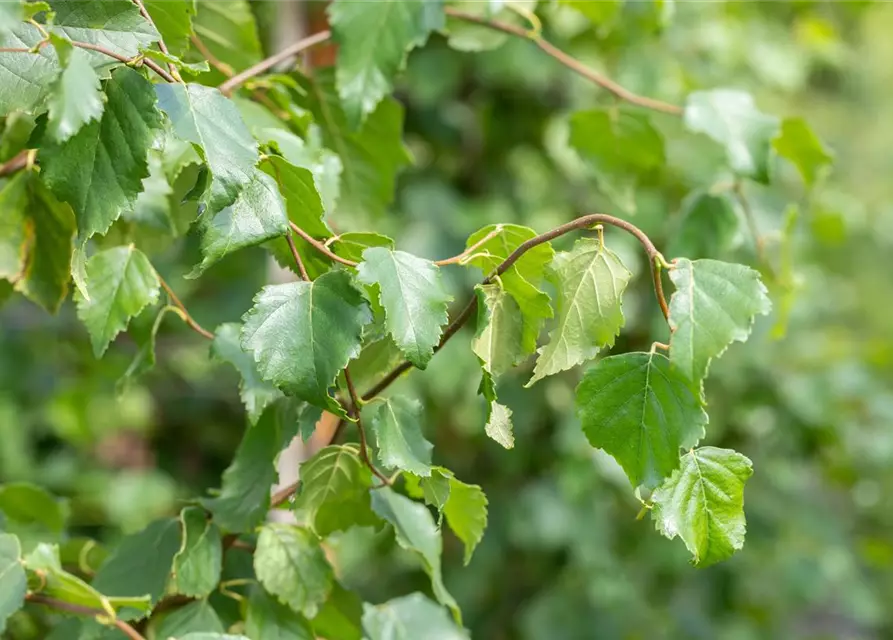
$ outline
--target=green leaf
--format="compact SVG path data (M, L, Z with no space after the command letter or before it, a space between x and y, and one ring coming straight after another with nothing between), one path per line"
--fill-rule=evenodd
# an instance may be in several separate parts
M421 425L423 409L419 401L399 396L389 398L377 408L372 424L378 447L378 456L383 466L389 469L397 469L410 472L418 476L428 476L431 472L431 458L433 445L424 438Z
M469 640L470 636L450 618L447 611L418 592L391 600L379 605L364 603L363 628L369 640L415 640L419 638L442 640Z
M304 140L289 132L279 129L264 129L262 133L255 134L258 139L269 142L291 165L309 170L312 174L315 186L326 212L330 213L334 211L340 194L340 184L343 167L339 156L328 149L322 147L321 132L318 126L311 124L308 128Z
M0 223L0 277L13 281L16 290L54 314L68 294L70 276L69 272L75 232L75 221L70 206L58 202L33 172L20 172L9 180L0 191L0 211L4 211Z
M131 245L104 250L94 255L88 260L86 267L86 295L76 294L78 316L88 329L96 357L101 357L111 342L119 332L125 329L129 321L147 306L157 302L160 288L158 276L146 256Z
M621 174L628 173L641 174L660 168L665 162L663 138L645 115L636 112L614 109L593 109L574 113L570 120L570 144L600 171L611 174Z
M193 269L187 277L192 278L198 277L207 268L231 253L246 247L253 246L288 233L288 219L284 203L274 180L261 171L254 171L252 178L239 193L235 201L215 214L206 211L201 218L202 237L201 246L203 261Z
M24 13L22 0L7 0L4 2L0 3L0 29L12 29L18 25L24 18Z
M752 474L752 463L748 458L732 450L712 447L703 447L689 451L682 458L681 467L652 494L653 509L652 514L657 530L669 538L681 537L692 554L694 565L705 567L730 557L743 546L746 528L744 509L744 484Z
M222 543L219 528L215 523L207 518L204 510L197 507L187 507L182 510L180 516L182 531L182 543L179 551L174 559L173 575L171 585L174 592L187 596L199 598L207 597L216 589L221 577Z
M279 411L275 404L266 409L257 423L247 429L233 461L223 475L222 488L217 496L200 500L201 504L213 514L214 521L221 529L231 532L249 532L262 522L270 506L270 488L278 477L274 461L283 447Z
M333 73L325 69L314 70L313 78L302 78L302 86L309 98L308 106L321 130L325 146L337 153L342 163L341 192L338 204L338 211L361 213L374 218L380 216L393 199L397 172L410 162L410 157L402 141L403 107L391 97L384 98L357 131L350 127L334 86Z
M328 562L316 536L308 530L294 525L271 523L263 526L259 534L254 559L254 566L257 577L266 590L295 611L309 618L314 616L329 594L334 580L332 568Z
M482 538L487 525L487 510L488 500L479 486L464 483L455 478L453 473L443 468L437 468L435 473L447 478L449 482L449 496L443 507L443 513L450 527L465 546L464 563L468 565L476 547ZM437 485L432 485L430 491L437 491ZM442 488L441 495L437 497L438 501L442 495Z
M70 604L106 611L110 615L117 615L117 610L124 607L129 613L146 614L151 608L149 595L142 595L133 597L113 598L105 596L95 588L78 577L63 570L60 560L58 546L41 543L25 558L25 564L28 570L36 573L39 578L41 594Z
M195 0L142 0L145 6L170 53L176 56L182 56L190 45L190 36L193 32L192 21L196 14Z
M738 175L766 184L770 182L772 142L779 130L778 119L758 111L750 94L738 90L717 89L710 91L695 92L689 95L684 112L685 125L691 131L705 134L724 147L730 168Z
M195 633L190 633L179 638L176 640L252 640L247 637L242 635L236 635L223 633L207 632L199 632Z
M361 262L363 259L362 254L367 248L374 247L381 247L389 250L393 250L395 246L394 240L387 236L373 232L347 232L339 234L331 244L332 251L341 257L356 262Z
M241 377L239 388L242 401L246 408L251 424L256 424L266 408L284 394L271 384L262 380L257 370L257 366L251 354L242 349L240 341L241 324L235 323L226 323L217 328L211 348L212 355L217 358L232 365L239 373Z
M392 92L394 78L405 68L409 50L425 44L432 30L442 29L446 20L440 0L384 0L377 2L354 2L350 0L336 0L327 8L333 36L339 47L336 69L337 84L347 118L352 128L357 128L368 114L373 112L381 100Z
M512 418L512 410L498 402L494 378L485 368L482 372L482 378L478 393L483 395L487 403L485 430L486 435L507 449L513 449L514 441Z
M446 292L441 281L439 268L432 262L401 251L394 251L380 247L373 247L363 251L363 262L357 266L359 280L366 285L378 285L380 301L386 312L386 323L389 333L410 362L422 369L426 367L442 334L442 327L448 320L447 304L453 297Z
M676 290L670 299L670 361L699 391L702 381L707 375L711 360L719 356L735 341L747 341L756 314L768 314L772 306L758 272L746 266L711 260L690 261L683 258L677 260L669 273Z
M154 630L156 635L152 636L160 639L179 638L189 633L200 632L224 633L225 629L214 608L205 600L198 600L176 609L165 617L161 621Z
M522 312L514 298L498 284L490 284L475 286L478 303L477 331L472 344L472 350L479 358L484 369L495 378L507 372L523 360L523 319Z
M418 555L424 569L430 578L435 596L440 602L450 608L455 618L461 622L461 613L456 602L443 583L441 565L442 538L431 514L425 506L401 495L389 488L383 487L372 492L372 508L381 517L393 526L397 543L403 548Z
M264 56L257 32L257 27L249 2L245 0L232 0L222 3L217 0L197 0L197 14L193 21L195 31L214 58L228 67L230 71L237 72L247 68L256 63ZM226 77L218 71L212 71L208 78L202 80L207 84L220 84Z
M164 595L175 557L180 548L180 522L173 517L162 520L157 520L141 531L125 537L98 571L92 583L93 587L102 593L113 597L149 596L152 606Z
M136 5L128 0L106 0L100 1L68 0L50 0L49 4L55 13L52 32L64 34L68 39L98 45L129 58L136 56L140 49L148 47L159 39L159 34L141 15ZM99 52L90 52L96 59L101 60L101 64L109 64L109 58Z
M328 391L338 374L360 351L362 329L371 319L370 309L346 272L332 271L311 282L298 282L264 287L254 299L255 305L243 318L242 347L252 352L262 378L272 382L287 393L342 416L346 413Z
M256 178L254 167L259 158L257 144L245 125L235 105L215 88L196 84L175 84L156 84L159 106L168 116L178 137L193 144L207 163L211 176L211 182L202 200L209 208L212 215L235 203L240 193L249 187Z
M679 466L679 449L693 447L703 435L707 419L698 399L689 388L687 381L665 356L654 353L635 352L606 358L599 361L586 372L576 391L576 403L583 430L592 445L602 449L614 457L624 470L634 487L654 488Z
M732 248L739 226L739 220L730 197L724 193L716 195L706 192L698 191L689 195L683 202L679 223L671 237L668 254L672 256L686 256L692 258L702 258L717 257L725 254Z
M155 94L151 84L136 71L126 66L115 70L105 86L106 106L100 119L87 124L64 143L52 143L42 147L39 154L42 178L59 199L69 203L75 211L80 238L84 240L97 233L103 234L122 213L132 211L138 195L142 189L142 180L149 175L147 156L149 148L161 130L161 117L155 106Z
M39 112L51 85L58 75L59 68L55 52L51 47L44 47L37 54L7 53L0 53L0 116L6 116L16 111ZM12 28L0 28L0 48L32 48L44 39L35 26L25 23L20 23Z
M16 536L5 533L0 533L0 634L5 630L7 619L22 607L28 589L26 574L22 564L20 543Z
M522 312L523 325L522 338L522 352L525 356L534 352L543 321L553 315L549 296L537 288L544 279L546 267L553 259L554 252L549 243L543 243L529 250L500 277L503 289L514 298ZM466 249L474 249L467 264L477 267L488 277L519 245L537 236L533 229L513 224L488 225L468 237Z
M624 4L624 0L601 0L594 2L590 0L560 0L560 4L572 7L581 13L595 25L603 27L608 27L616 22L622 11Z
M147 325L140 322L142 316L138 317L130 325L128 333L136 344L138 350L122 377L117 381L116 390L119 395L123 394L135 380L153 368L156 360L155 354L156 336L166 313L172 311L171 306L164 306L155 314L153 309L147 309L146 314L151 312L155 315L154 321Z
M582 238L576 242L571 251L558 253L552 263L551 274L557 293L558 323L551 333L549 342L540 349L532 378L526 386L530 386L542 378L571 368L593 358L602 348L612 346L624 322L622 310L622 296L632 275L616 255L605 247L600 239Z
M442 511L450 496L450 479L453 474L443 467L434 467L430 476L424 477L408 474L403 474L407 493L412 497L418 499L424 499L425 503L436 508L438 511Z
M295 166L279 156L269 156L264 163L264 170L275 178L286 204L288 219L316 239L327 239L333 235L323 220L324 212L323 206L315 185L312 173L307 169ZM293 241L312 280L331 268L332 263L301 237L294 235ZM286 239L282 238L271 243L271 248L280 264L291 269L296 269L295 261Z
M103 96L98 75L91 65L87 52L82 49L73 47L69 42L56 36L50 36L62 67L59 76L51 88L47 106L49 111L46 131L52 141L65 142L78 132L84 125L101 117L104 107Z
M785 118L781 124L780 132L773 142L773 146L778 155L792 162L800 172L807 186L814 185L823 168L832 164L834 159L830 151L826 149L822 142L803 118Z
M362 608L362 602L355 593L345 589L336 581L328 598L312 622L314 629L318 636L327 640L361 640L362 636L361 624Z
M256 638L266 640L314 640L315 636L313 629L306 618L276 600L261 589L256 589L252 594L248 603L245 625L245 631L250 638Z
M301 488L294 505L295 509L306 515L308 525L321 537L325 537L336 531L346 530L353 526L375 525L378 519L371 510L369 490L372 485L371 471L362 463L355 447L351 445L331 445L322 449L300 467Z
M23 525L38 525L48 531L56 533L63 533L69 513L69 507L67 501L57 499L41 487L27 483L9 483L0 486L0 511L7 519Z

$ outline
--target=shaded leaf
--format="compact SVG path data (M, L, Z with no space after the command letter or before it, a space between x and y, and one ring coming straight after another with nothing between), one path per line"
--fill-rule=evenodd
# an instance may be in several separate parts
M149 175L147 156L149 148L161 130L161 117L155 106L156 98L151 84L136 71L126 66L115 70L105 85L106 105L100 119L88 123L64 143L46 144L40 149L41 177L59 199L69 203L75 211L80 238L84 240L97 233L104 234L123 213L132 211L138 195L142 189L142 180Z
M583 430L592 445L612 455L623 468L635 488L642 485L652 489L679 466L679 449L693 447L703 435L707 419L698 399L691 391L686 380L665 356L654 353L635 352L606 358L599 361L586 372L576 391L576 403Z
M750 94L738 90L718 89L710 91L695 92L689 95L684 112L685 125L691 131L705 134L723 146L731 169L737 174L765 184L770 182L772 142L779 130L779 120L773 116L769 116L758 111Z
M803 118L787 118L782 121L780 132L773 142L774 149L781 156L792 162L800 172L807 186L811 186L815 183L823 168L832 164L834 157Z
M216 60L225 65L233 73L247 68L261 60L263 53L257 31L257 26L248 0L230 0L222 3L217 0L197 0L197 12L193 22L195 32ZM226 78L220 71L212 70L208 77L203 79L204 84L218 84Z
M425 368L442 334L442 327L448 320L447 304L452 298L443 287L438 267L432 262L401 251L394 251L380 247L373 247L363 251L363 261L357 267L359 280L366 285L378 285L380 303L385 308L388 331L409 361L419 368Z
M464 483L455 478L453 473L443 468L439 468L434 472L447 478L449 482L449 496L443 506L443 512L449 526L465 546L464 563L468 565L476 547L482 538L487 525L487 510L488 500L479 486ZM429 492L439 491L437 485L432 483ZM441 495L436 496L439 501L442 496L442 488Z
M314 184L327 213L334 212L340 193L340 184L343 167L339 156L332 151L323 147L319 127L311 124L306 133L306 141L289 132L279 129L266 129L256 135L259 139L270 142L289 164L309 170L313 176Z
M558 253L552 263L551 273L557 292L558 323L550 335L549 343L540 349L533 375L527 386L546 376L566 370L593 358L602 348L612 346L623 324L622 297L631 275L616 255L605 247L600 240L582 238L576 242L571 251Z
M212 215L233 204L239 195L256 177L254 167L259 158L257 144L245 125L235 105L215 88L192 83L185 85L177 83L155 85L159 106L168 116L178 137L193 144L206 161L211 175L211 182L202 200L209 208Z
M251 354L242 349L240 341L241 324L235 323L226 323L217 327L211 349L212 355L221 360L227 362L237 369L241 377L239 388L242 401L245 406L251 424L256 424L267 407L283 396L282 392L270 383L262 380L257 370L257 366Z
M200 632L224 633L225 629L213 607L205 600L198 600L176 609L160 621L155 630L155 637L160 639L179 638L189 633Z
M338 201L338 210L361 213L374 217L381 215L393 198L397 172L411 161L402 141L403 107L391 97L384 98L359 129L355 130L349 126L334 85L334 73L321 68L314 71L313 78L301 78L302 85L309 98L307 105L320 128L325 146L338 154L342 164L340 197Z
M372 485L371 471L362 463L355 448L351 445L331 445L322 449L300 467L301 488L295 502L295 509L301 511L306 515L308 524L320 536L325 537L336 531L346 530L351 527L373 525L378 521L371 509L369 490Z
M348 274L341 271L332 271L311 282L300 282L265 286L255 298L255 306L243 317L242 346L253 354L262 378L272 382L287 393L342 416L346 413L329 392L338 374L360 351L362 327L372 319L368 305L354 287Z
M370 640L414 640L422 637L432 640L469 640L470 636L452 620L443 608L419 593L414 593L409 595L394 599L379 605L364 604L363 621L363 629Z
M361 640L362 636L361 624L362 608L362 602L354 592L346 590L336 581L328 598L312 622L314 630L317 635L328 640Z
M431 31L443 28L445 20L441 0L382 0L378 2L355 2L348 0L335 0L327 9L334 39L339 45L336 67L336 79L345 114L351 127L357 128L368 114L373 112L380 101L392 92L394 78L405 68L409 50L425 44Z
M523 359L523 321L522 312L516 301L498 284L475 286L478 303L477 331L471 348L481 361L483 368L495 378L510 370Z
M758 272L746 266L711 260L690 261L683 258L677 260L669 273L676 290L670 300L670 361L691 383L698 391L701 387L701 382L707 375L711 360L719 356L735 341L747 341L756 314L768 314L772 306Z
M495 379L485 368L482 372L482 378L478 393L484 396L487 403L485 434L506 449L510 449L514 447L513 425L511 420L512 412L508 407L499 403L496 393Z
M63 532L69 515L69 506L67 501L58 499L41 487L28 483L9 483L0 485L0 511L7 519L23 525L38 525L47 530L58 534Z
M245 624L245 631L250 638L256 638L266 640L315 640L314 630L306 618L276 600L261 589L255 589L248 602Z
M379 458L383 466L389 469L397 469L410 472L419 476L428 476L431 472L431 457L433 445L424 438L421 424L423 408L417 400L398 396L389 398L378 407L371 423L376 437Z
M698 191L691 194L683 201L680 221L671 237L668 255L695 258L717 257L726 253L732 248L739 226L739 220L730 197L725 194L714 194Z
M195 0L142 0L145 6L170 53L176 56L182 56L189 46L191 36L193 32L192 21L196 14Z
M155 349L157 334L166 313L172 310L170 306L164 306L155 315L154 320L147 326L136 329L134 325L139 324L139 318L132 322L129 329L129 334L136 344L137 352L126 370L115 386L118 394L123 394L135 380L146 373L154 367L156 362ZM152 309L147 309L147 313L155 311Z
M221 576L221 567L223 551L220 531L217 524L207 518L204 510L197 507L188 507L181 510L180 519L182 530L182 544L174 560L171 588L177 593L192 597L201 598L209 596L217 587Z
M393 250L395 246L394 240L387 236L373 232L347 232L338 235L331 245L332 251L341 257L356 262L361 262L363 253L367 248L374 247L381 247L389 250Z
M7 533L0 533L0 634L5 630L7 619L23 606L27 588L27 580L21 557L21 547L17 537Z
M201 247L203 258L202 262L193 269L187 277L192 278L198 277L205 269L231 253L243 248L256 245L288 233L288 219L284 203L274 180L263 172L254 171L251 179L240 192L233 203L214 214L207 212L200 218L202 231Z
M730 557L743 546L746 528L743 491L745 483L752 473L752 463L748 458L732 450L712 447L703 447L690 451L682 456L681 466L652 495L653 508L652 515L657 529L668 538L681 537L692 554L694 565L705 567Z
M147 306L156 303L159 295L160 285L156 272L144 254L129 244L113 248L94 254L88 261L86 267L86 295L76 294L78 316L90 333L94 354L99 358L119 332L125 329L129 321Z
M333 570L327 561L317 538L308 530L294 525L270 523L263 526L259 534L254 559L254 566L258 579L267 591L296 612L312 618L326 599L333 585Z
M461 620L461 613L456 602L443 583L441 567L442 537L431 515L425 506L401 495L389 488L383 487L372 492L372 508L381 517L393 526L397 543L403 548L417 554L425 571L431 579L432 588L436 598L450 609L457 620Z

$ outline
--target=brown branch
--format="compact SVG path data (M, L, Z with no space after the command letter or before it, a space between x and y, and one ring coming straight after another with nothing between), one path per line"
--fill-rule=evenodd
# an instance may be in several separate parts
M188 326L207 339L214 339L214 334L203 328L189 313L185 306L176 295L165 280L158 274L159 281L169 297L171 302L179 309L181 317Z
M25 168L28 164L29 149L24 149L15 156L0 165L0 177L6 176Z
M341 257L334 253L326 247L324 243L320 242L311 236L293 222L289 222L293 231L299 235L321 253L329 258L346 266L352 267L356 267L358 263Z
M191 36L191 41L199 52L210 64L224 75L228 77L232 77L233 71L231 66L221 61L214 55L197 34L193 33Z
M327 30L309 36L298 41L279 52L261 61L227 80L217 88L225 95L229 95L237 88L247 80L264 72L284 61L311 47L326 41L331 37L331 32Z
M272 495L271 500L271 508L275 508L280 506L289 500L297 491L301 483L299 480L279 490Z
M344 374L352 404L350 411L356 421L360 442L360 454L363 461L376 477L377 477L386 485L390 485L391 481L388 477L381 473L373 464L369 458L365 430L363 426L360 413L361 403L352 380L349 369L345 366Z
M489 19L462 11L451 7L446 7L445 11L448 16L464 21L473 23L531 41L545 53L579 75L591 81L605 89L617 97L631 104L673 115L680 115L684 112L681 107L636 94L628 90L607 77L597 72L538 36L533 36L524 28L507 23Z
M311 280L308 274L292 237L290 229L286 235L286 239L301 276L304 281L309 281Z
M652 273L655 294L665 319L669 313L660 278L660 268L667 263L649 237L636 226L624 220L605 214L588 214L535 237L521 244L489 275L481 283L487 285L514 265L528 250L575 230L590 228L598 224L605 224L617 227L633 235L642 245L648 257ZM478 297L472 296L469 302L444 332L439 344L434 348L434 353L438 352L455 333L465 324L475 311ZM404 361L391 371L361 398L365 401L371 400L389 386L401 375L413 366L409 361Z
M96 617L100 616L109 618L109 612L101 609L96 609L59 600L39 594L28 594L25 599L31 603L46 606L60 611L77 615ZM147 639L126 622L115 618L110 622L132 640L145 640Z
M159 31L145 6L141 0L132 0L134 4L138 7L140 13L143 17L159 34L158 46L163 54L170 55L169 50L161 37ZM176 67L174 64L169 62L168 64L168 68L172 77L179 82L183 82Z
M501 233L503 229L502 225L497 225L494 229L473 245L461 253L451 258L435 261L434 264L438 266L443 266L461 262L463 259L471 255L490 240Z

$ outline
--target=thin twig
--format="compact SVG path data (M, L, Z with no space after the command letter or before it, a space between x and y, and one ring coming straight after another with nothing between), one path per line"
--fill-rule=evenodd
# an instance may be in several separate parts
M474 252L503 231L503 226L498 224L491 232L486 235L479 241L461 253L453 257L442 260L436 261L433 263L439 266L443 266L458 263L468 256L473 254Z
M141 0L132 0L133 2L138 8L142 16L152 27L154 29L160 33L147 9ZM183 82L176 67L173 63L169 62L168 64L168 68L172 77L178 82ZM159 34L158 46L163 54L170 55L169 50Z
M660 278L660 268L667 263L649 237L640 229L627 221L605 214L588 214L535 237L521 244L489 275L481 283L485 285L489 284L515 264L526 252L539 245L576 230L589 228L601 223L617 227L633 235L642 245L648 257L652 272L655 294L665 319L669 313ZM434 353L438 352L446 343L465 324L475 311L478 297L472 296L468 303L446 329L439 343L434 349ZM363 401L369 401L380 393L413 366L409 361L404 361L387 374L362 397Z
M24 149L15 156L0 165L0 177L6 176L25 168L28 163L29 149Z
M189 313L185 306L176 295L165 280L158 274L159 282L169 296L170 300L178 309L183 320L188 326L207 339L214 339L214 334L203 328Z
M271 508L277 508L289 500L297 491L301 483L299 480L279 490L272 495L271 500Z
M531 41L545 53L576 73L600 86L626 102L642 107L674 115L680 115L684 112L681 107L639 95L628 90L607 77L595 71L543 39L521 27L464 12L451 7L446 7L445 11L448 16L483 26Z
M732 186L732 190L743 212L749 231L753 238L758 259L763 263L767 263L765 256L764 240L759 231L754 213L744 192L742 181L736 180Z
M224 82L218 88L225 95L229 95L237 88L247 80L264 72L309 48L326 41L331 37L331 31L325 30L302 39L296 42L277 53L248 68Z
M391 479L381 473L373 464L369 458L365 430L363 426L360 413L361 401L358 396L348 369L346 366L344 372L345 377L352 404L350 412L355 419L360 440L360 454L362 459L376 477L377 477L386 485L391 485Z
M290 229L286 235L286 239L301 276L304 281L309 281L311 280L308 274L292 237Z
M221 61L214 55L197 34L193 33L191 36L191 41L199 52L210 64L224 75L231 78L234 72L231 66Z
M293 222L290 222L291 229L321 253L329 258L346 266L355 267L359 264L358 263L341 257L334 253L325 246L325 244L315 239Z
M59 600L39 594L28 594L25 599L31 603L45 606L68 613L87 616L96 617L100 616L108 618L110 613L101 609L96 609ZM115 618L110 620L110 622L132 640L145 640L147 639L125 621Z
M71 45L79 48L98 52L126 64L129 64L135 60L123 55L119 54L101 46L79 41L70 41ZM143 58L142 63L152 70L167 82L172 83L177 82L169 73L152 60ZM35 53L34 49L28 48L0 48L0 53ZM43 41L37 44L38 49L42 48L47 45L50 41Z

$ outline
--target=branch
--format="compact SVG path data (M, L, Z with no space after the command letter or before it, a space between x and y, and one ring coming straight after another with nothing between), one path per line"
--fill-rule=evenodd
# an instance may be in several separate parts
M626 89L609 78L590 68L537 35L531 35L528 31L521 27L467 13L451 7L446 7L445 11L448 16L464 21L473 23L531 41L545 53L576 73L600 86L622 100L641 107L674 115L680 115L684 112L681 107L650 98L638 95Z
M25 168L28 163L28 158L29 150L25 149L4 163L0 165L0 177L4 177Z
M193 318L189 313L186 308L167 283L159 274L158 276L159 282L166 292L172 302L179 311L179 315L188 326L207 339L214 339L214 334L206 330L197 322Z
M143 17L159 34L158 47L165 54L170 55L169 50L161 37L159 31L145 6L141 0L133 0L133 2L138 8L140 13ZM183 82L176 67L174 64L169 62L168 64L168 68L172 77L179 82Z
M642 245L648 257L651 268L655 294L664 317L668 319L669 311L663 291L660 272L667 264L664 258L647 235L636 226L624 220L605 214L589 214L581 217L535 237L521 244L489 275L481 283L486 285L490 283L516 263L526 252L539 245L576 230L589 228L597 224L605 224L617 227L633 235ZM434 353L438 352L446 343L467 321L475 311L478 297L472 296L469 302L444 332L439 344L434 348ZM404 361L391 371L362 397L363 401L371 400L389 386L401 375L413 366L409 361Z
M278 53L271 56L252 66L227 80L218 87L223 94L228 96L237 88L247 80L264 72L284 61L311 47L326 41L331 37L331 31L325 30L307 37L287 47Z
M286 239L301 276L304 281L309 281L311 280L300 256L291 234L291 230L290 229L286 235Z
M443 266L462 262L463 259L471 255L490 240L501 233L503 230L502 224L497 224L493 230L482 238L482 239L461 253L451 258L435 261L434 264L438 266Z
M363 461L369 468L375 476L379 478L385 485L391 485L391 480L377 469L370 460L368 453L366 435L361 419L360 413L361 401L358 396L348 369L346 366L344 372L349 394L351 398L352 404L350 412L355 417L360 440L360 454Z
M31 603L46 606L60 611L77 615L81 615L95 617L109 617L109 612L101 609L96 609L59 600L39 594L28 594L25 599ZM110 622L132 640L147 640L144 636L139 633L131 626L127 622L114 618Z
M290 225L293 231L294 231L321 253L331 259L346 266L352 267L356 267L359 263L341 257L334 253L326 247L324 243L321 243L295 224L294 222L290 222Z

